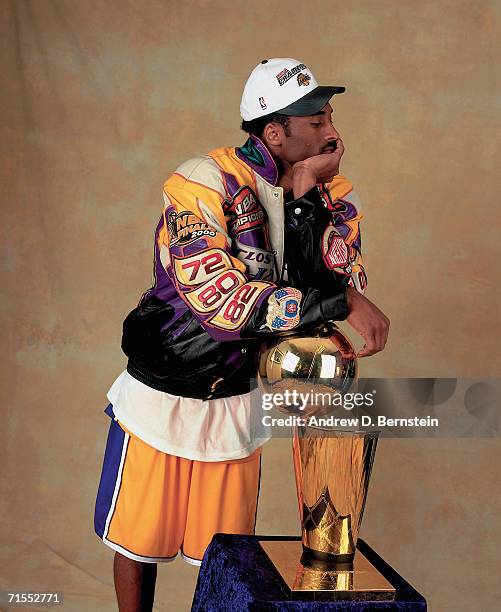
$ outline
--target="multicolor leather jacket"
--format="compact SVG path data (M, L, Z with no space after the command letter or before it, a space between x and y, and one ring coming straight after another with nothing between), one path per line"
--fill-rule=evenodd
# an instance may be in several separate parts
M139 305L125 319L122 347L129 359L127 369L130 374L150 387L176 395L199 398L223 397L248 392L256 370L256 354L263 340L273 334L292 333L286 317L293 317L294 334L317 326L328 320L344 320L348 313L345 290L348 284L362 292L367 284L361 258L359 223L361 216L359 203L350 183L340 175L327 184L318 184L301 198L285 200L282 188L277 186L278 170L267 148L258 138L251 136L242 148L218 148L204 157L189 160L181 165L164 184L164 209L155 233L154 285L142 295ZM290 292L300 296L297 301L285 299L285 319L270 323L270 307ZM293 287L301 291L285 290L277 294L279 287Z

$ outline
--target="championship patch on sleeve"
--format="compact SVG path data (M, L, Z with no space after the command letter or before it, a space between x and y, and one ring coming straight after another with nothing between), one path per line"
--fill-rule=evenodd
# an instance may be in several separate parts
M250 315L254 305L262 293L270 288L270 283L257 281L249 281L244 284L234 293L232 297L225 302L222 307L213 317L210 321L211 326L230 331L240 329L245 323Z
M245 284L246 278L239 270L231 269L222 272L193 291L184 294L184 296L195 310L204 314L212 312L219 309L224 302L228 299L229 295L239 287Z
M216 232L197 216L189 211L183 211L179 212L173 211L168 212L168 218L167 222L170 241L170 246L185 246L201 238L208 237L213 238L216 236Z
M329 224L325 230L322 239L322 256L327 267L332 270L341 271L346 273L345 268L349 267L350 263L350 260L348 248L343 238L338 232L333 225Z
M188 257L173 257L174 263L174 270L177 280L182 284L186 286L193 286L202 284L214 277L222 271L233 267L229 255L221 249L215 248L211 248Z
M229 227L232 234L236 236L242 232L251 230L253 228L262 226L266 220L266 215L264 210L257 197L251 188L247 186L242 186L236 193L231 200L223 202L223 209L230 219Z
M272 330L287 330L292 329L298 325L300 320L300 304L302 297L302 293L297 289L289 287L284 287L274 292L270 297L268 303L268 310L266 320L266 325Z

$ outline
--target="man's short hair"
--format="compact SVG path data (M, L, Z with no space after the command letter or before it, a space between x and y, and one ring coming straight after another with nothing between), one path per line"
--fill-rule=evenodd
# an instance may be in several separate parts
M275 114L271 114L248 121L243 120L241 124L241 129L249 134L261 137L265 127L269 123L277 123L283 126L286 136L290 136L289 121L288 116L276 113Z

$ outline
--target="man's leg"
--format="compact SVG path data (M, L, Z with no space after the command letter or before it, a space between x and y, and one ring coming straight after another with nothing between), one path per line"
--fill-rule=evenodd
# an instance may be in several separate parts
M114 581L118 604L120 612L151 612L153 605L157 568L157 563L144 563L130 559L116 552L114 559Z
M120 612L132 610L136 611L152 609L158 562L168 562L175 558L181 545L185 529L187 505L192 461L165 454L151 447L130 433L116 421L112 419L110 428L96 504L95 521L95 532L104 542L116 551L114 566L115 586Z

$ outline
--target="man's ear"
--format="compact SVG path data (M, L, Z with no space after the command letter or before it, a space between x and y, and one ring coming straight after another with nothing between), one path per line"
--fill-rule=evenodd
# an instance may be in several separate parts
M262 139L266 145L273 147L274 146L280 146L285 138L285 134L283 126L277 123L269 122L265 127L262 134Z

